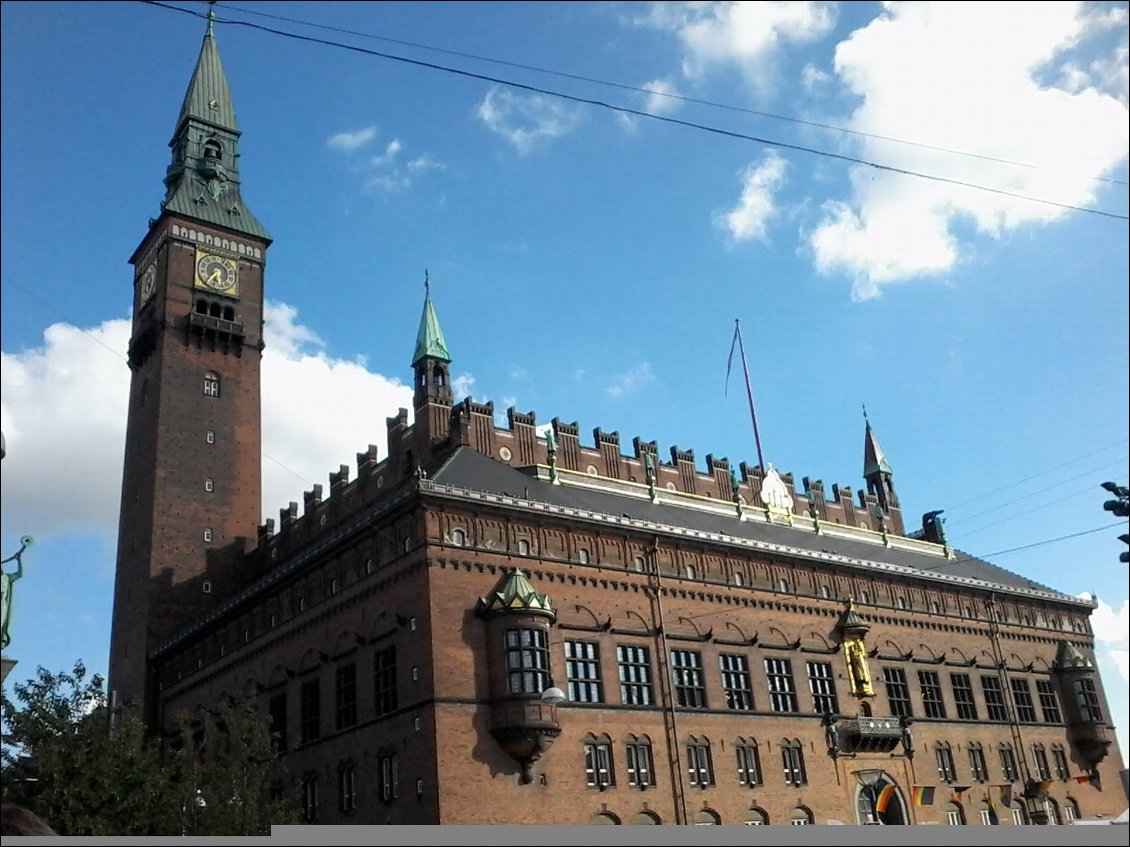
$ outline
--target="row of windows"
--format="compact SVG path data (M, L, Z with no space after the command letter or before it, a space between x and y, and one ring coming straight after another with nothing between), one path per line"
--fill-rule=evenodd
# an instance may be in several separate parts
M389 752L379 756L377 761L378 795L381 802L389 804L398 799L400 795L399 764L397 754ZM357 809L358 774L356 766L351 763L343 763L338 767L337 778L338 810L349 814ZM310 772L302 779L303 803L303 818L309 822L317 821L321 815L320 803L320 786L318 776ZM423 779L416 779L416 792L418 797L423 795Z
M589 735L583 742L584 766L587 786L603 790L618 785L613 741L607 735L597 736ZM658 786L650 738L646 736L629 735L624 746L624 775L630 788L644 790ZM688 785L705 788L716 784L714 759L710 739L691 735L685 744L685 763ZM733 764L739 785L749 787L765 785L759 744L754 740L739 738L733 746L734 754ZM791 786L807 785L807 778L803 749L798 739L786 739L779 745L784 783Z
M1061 744L1052 744L1051 751L1053 764L1049 765L1047 750L1043 744L1034 742L1031 746L1031 770L1033 777L1040 781L1051 780L1053 776L1061 781L1068 781L1070 774L1068 755ZM951 745L946 742L938 742L934 749L935 759L939 780L945 783L954 783L959 781L955 759ZM969 773L972 781L980 783L989 782L992 778L983 746L979 743L969 743L967 747ZM1002 779L1007 782L1014 782L1022 779L1016 753L1011 744L1002 742L998 747L999 766Z
M548 686L550 674L548 646L544 630L516 629L507 631L507 663L510 693L538 693ZM564 641L567 696L571 702L606 703L600 660L600 647L595 641ZM616 648L621 703L628 705L645 706L654 704L653 677L648 646L621 643ZM705 664L699 650L675 649L669 655L676 704L689 708L708 708ZM1046 679L1036 680L1039 713L1027 678L1009 678L1011 697L1019 722L1062 724L1062 716L1053 682ZM743 654L722 653L717 658L726 709L743 711L755 708L749 659ZM795 714L800 708L791 659L767 656L762 662L771 711ZM834 669L828 661L805 661L804 666L813 711L819 715L839 712ZM900 717L914 716L906 670L896 667L882 668L891 714ZM944 720L948 715L942 689L942 675L936 670L917 671L924 716ZM952 673L949 679L958 720L978 720L970 674ZM980 679L988 720L1005 722L1010 720L1000 677L984 674ZM1083 678L1076 683L1081 709L1092 720L1102 719L1092 679Z
M372 674L374 716L379 718L395 712L398 707L398 695L395 644L374 651ZM340 732L358 724L357 667L355 661L336 666L334 674L334 728ZM299 744L305 744L318 740L322 734L321 680L317 677L302 681L299 690ZM277 751L285 751L288 745L288 704L286 691L279 691L269 696L268 705L272 735Z
M1021 611L1020 607L1006 607L1003 615L999 607L991 607L986 616L978 615L978 608L969 602L963 605L955 599L921 601L916 604L905 596L895 595L890 599L896 608L909 611L917 607L934 614L953 613L971 620L987 617L997 621L1018 623L1028 627L1045 626L1059 630L1071 629L1077 632L1088 632L1084 620L1076 618L1064 619L1056 615L1039 612L1035 615ZM845 601L849 595L860 605L882 604L882 598L872 596L867 589L839 591L825 583L814 588L815 595L826 600L837 599ZM449 530L448 539L453 546L462 547L473 546L470 532L461 526ZM769 581L775 591L782 593L796 593L799 589L792 579L778 577ZM572 559L582 564L589 564L597 561L587 547L578 547ZM747 584L747 576L740 570L734 568L725 580L741 588ZM644 573L654 570L642 556L635 556L629 566L637 572ZM692 564L681 565L681 576L687 579L699 579L699 568ZM529 540L518 539L516 553L522 556L531 556L534 552Z

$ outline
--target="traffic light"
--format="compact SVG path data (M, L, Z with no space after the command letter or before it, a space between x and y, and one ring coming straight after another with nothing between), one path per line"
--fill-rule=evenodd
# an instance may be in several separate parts
M1113 512L1117 517L1130 517L1130 488L1124 486L1120 486L1113 482L1108 481L1101 484L1103 489L1115 495L1116 499L1106 501L1103 506L1104 510Z
M1125 564L1130 564L1130 551L1123 551L1119 556L1119 561ZM1119 539L1128 545L1130 545L1130 534L1123 534L1118 537Z

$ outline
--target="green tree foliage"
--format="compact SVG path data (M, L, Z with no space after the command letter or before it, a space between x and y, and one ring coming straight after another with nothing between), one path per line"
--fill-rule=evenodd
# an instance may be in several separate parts
M3 696L2 800L32 809L61 835L240 835L269 834L271 825L295 822L295 815L280 801L277 786L285 784L272 751L268 724L252 702L225 702L214 708L178 717L168 744L148 735L138 715L125 708L111 715L101 677L89 676L80 661L70 673L52 673L40 667L35 678L13 687L15 702Z

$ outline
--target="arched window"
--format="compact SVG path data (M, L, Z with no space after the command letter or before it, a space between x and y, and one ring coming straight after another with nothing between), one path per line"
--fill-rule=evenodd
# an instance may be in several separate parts
M810 810L803 806L797 806L791 810L790 825L797 826L813 824L813 816Z
M635 571L640 572L644 572L645 566L644 559L641 557L634 557L633 563Z
M445 385L446 377L443 369L438 364L433 370L433 380L436 385L441 387Z
M703 808L696 813L694 821L695 825L721 825L721 819L717 812L708 808Z
M222 158L222 147L219 141L215 139L209 139L204 143L203 152L204 158L209 159L218 159Z
M733 574L733 581L734 585L740 587L744 586L744 577L742 573L736 570Z
M823 599L830 599L830 591L827 585L822 585L820 588L820 597Z
M530 555L530 543L525 539L519 539L517 546L517 551L519 555L526 556Z
M685 577L689 579L695 579L697 575L695 567L692 565L685 565Z
M205 396L218 398L220 395L220 377L215 371L208 371L204 374L203 383L203 392Z
M744 823L748 826L754 826L769 825L769 818L767 812L763 809L759 807L751 807L748 811Z
M785 739L781 745L783 767L786 783L795 787L807 784L807 780L802 743L798 739Z
M637 825L660 825L662 822L658 815L649 810L638 812L633 822Z
M458 528L451 530L451 543L455 546L463 547L466 542L466 535L463 529Z
M608 812L601 812L594 815L590 821L591 824L598 825L618 825L621 823L618 817L612 813Z
M587 564L591 562L589 550L585 548L580 548L578 551L578 561L583 564Z
M583 740L583 748L585 760L586 782L587 786L603 790L615 785L615 775L613 767L612 744L610 737L606 735L596 736L590 734Z
M651 742L649 737L645 735L641 736L629 735L625 744L626 764L629 786L634 789L645 790L656 785L654 765Z
M960 804L953 802L949 802L942 807L942 812L944 824L957 826L966 824L964 812Z

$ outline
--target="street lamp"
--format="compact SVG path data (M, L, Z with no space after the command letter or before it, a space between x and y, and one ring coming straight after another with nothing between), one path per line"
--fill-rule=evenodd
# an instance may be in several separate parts
M865 769L854 772L855 776L862 789L862 793L868 798L868 805L867 820L863 821L863 825L881 825L876 809L877 797L877 790L884 777L885 773L882 769Z
M198 816L207 808L207 803L202 793L201 789L197 788L191 802L182 803L182 835L188 835L188 815L191 807L191 817L193 834L195 835L198 823Z
M541 692L541 701L549 705L557 705L563 702L567 699L564 691L560 688L555 686L550 676L550 686Z

